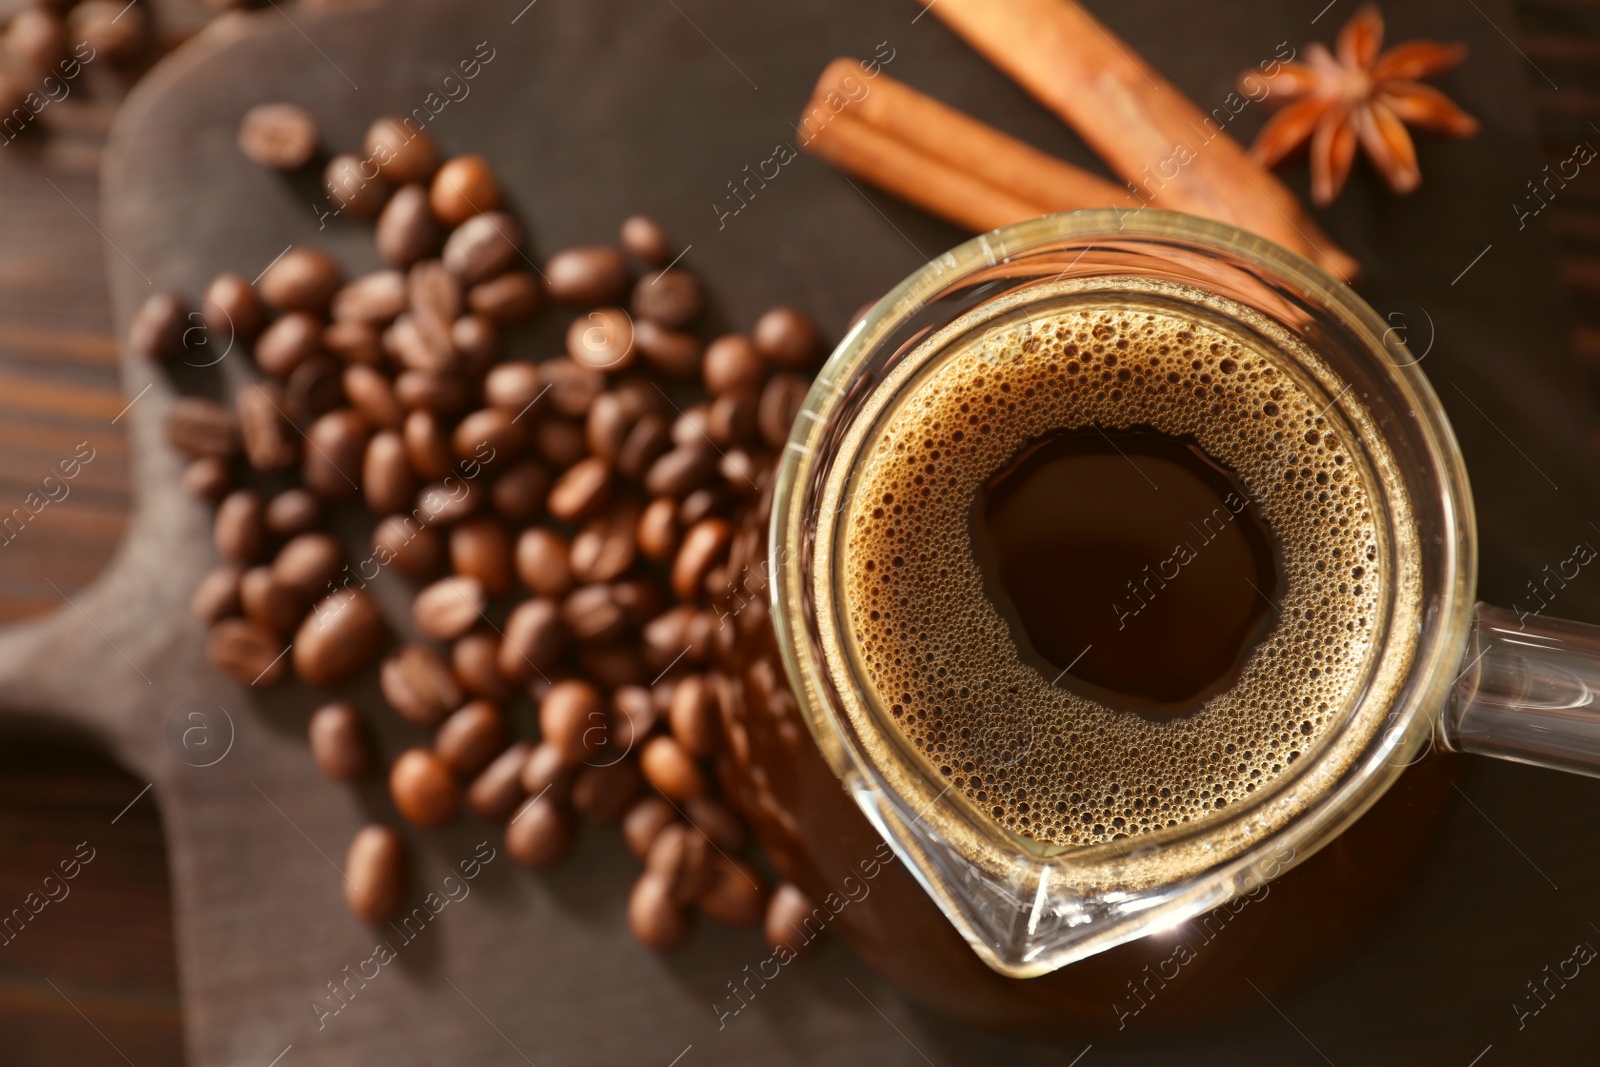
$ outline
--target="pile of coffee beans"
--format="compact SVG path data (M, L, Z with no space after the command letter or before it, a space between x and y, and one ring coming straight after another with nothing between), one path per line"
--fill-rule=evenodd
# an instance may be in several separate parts
M444 159L429 136L388 117L373 124L360 153L332 157L331 203L375 220L375 249L385 268L353 279L324 251L293 245L252 283L231 272L214 278L197 306L174 292L152 296L132 321L129 345L152 360L212 364L226 345L253 365L229 404L187 395L173 405L167 437L187 457L186 488L215 504L214 542L222 563L198 584L192 610L209 627L208 656L244 684L266 686L293 676L316 689L336 686L375 666L386 709L332 699L310 719L310 754L328 778L351 783L384 771L368 717L398 715L420 740L388 761L388 787L397 813L420 828L470 816L504 825L507 853L533 869L567 856L582 822L616 824L644 869L629 899L628 922L641 942L663 949L683 941L695 910L732 925L767 922L774 945L790 940L789 918L811 909L792 885L770 893L742 820L720 797L715 768L726 682L713 668L713 652L731 642L729 548L737 515L765 486L825 347L809 318L786 307L766 312L749 332L701 338L705 293L656 221L629 217L613 243L567 248L536 264L490 164L477 154ZM359 918L382 922L402 905L406 847L395 829L374 824L358 833L347 854L347 905ZM271 104L246 115L239 142L248 157L271 167L304 167L317 149L316 122L299 108ZM562 355L535 361L509 352L504 328L532 319L553 302L571 317ZM398 638L366 587L388 570L415 590ZM352 552L330 531L363 508L374 521L370 543Z
M146 5L104 0L41 0L18 8L4 24L0 37L0 120L11 119L3 134L10 140L50 103L65 99L85 64L94 63L123 68L145 56L151 37Z

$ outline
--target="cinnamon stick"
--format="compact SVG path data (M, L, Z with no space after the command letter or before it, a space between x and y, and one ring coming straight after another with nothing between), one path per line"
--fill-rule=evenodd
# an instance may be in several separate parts
M898 197L971 231L982 232L1050 213L1044 206L1027 200L911 146L864 121L847 108L835 114L802 137L801 146L826 161Z
M1110 206L1139 207L1139 201L1125 188L1035 148L880 72L871 73L857 60L842 57L828 64L813 91L813 115L816 103L832 98L849 102L844 106L855 116L909 146L1051 212Z
M1258 234L1303 254L1346 281L1358 274L1357 261L1335 246L1276 177L1249 159L1244 149L1177 89L1072 0L918 0L972 46L1070 125L1149 205L1206 216Z

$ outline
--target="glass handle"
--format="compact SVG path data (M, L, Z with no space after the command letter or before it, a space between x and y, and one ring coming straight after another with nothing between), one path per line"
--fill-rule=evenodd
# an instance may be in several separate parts
M1510 611L1481 603L1475 607L1474 626L1450 703L1440 724L1445 744L1451 749L1600 777L1600 626Z

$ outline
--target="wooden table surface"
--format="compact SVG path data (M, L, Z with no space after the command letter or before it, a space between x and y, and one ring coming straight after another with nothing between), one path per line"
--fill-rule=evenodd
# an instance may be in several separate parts
M45 110L38 131L0 147L0 517L22 502L61 456L86 440L96 453L65 499L52 504L10 541L0 541L0 623L59 610L112 559L125 526L129 499L127 447L119 416L132 399L120 389L104 264L111 251L97 229L99 155L124 85L107 71L92 71L70 98ZM134 801L142 785L82 741L44 730L0 739L0 910L12 907L85 837L94 836L97 857L74 882L70 920L47 909L0 952L0 1056L6 1063L181 1063L181 1018L176 986L166 865L157 812L148 797ZM1508 27L1526 56L1548 161L1565 159L1576 140L1600 138L1600 3L1595 0L1526 0L1518 5L1522 31ZM1600 367L1600 186L1576 184L1551 214L1564 246L1564 273L1575 299L1574 357ZM194 0L157 3L163 49L198 30L210 14Z

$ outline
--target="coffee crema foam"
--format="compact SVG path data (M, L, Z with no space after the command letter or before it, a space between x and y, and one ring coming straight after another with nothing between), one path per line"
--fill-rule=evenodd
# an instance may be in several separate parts
M1379 573L1381 506L1364 479L1375 477L1341 437L1352 431L1288 371L1289 359L1167 305L1122 294L981 332L923 372L865 442L840 513L839 571L849 640L870 700L948 786L1007 830L1049 845L1087 845L1202 820L1268 786L1337 727L1369 678L1385 576ZM1235 685L1190 715L1155 722L1066 691L1023 660L1007 622L988 598L971 542L970 512L983 483L1030 441L1055 431L1095 427L1107 430L1146 426L1175 437L1189 437L1232 470L1251 495L1281 552L1284 587L1272 629L1251 654Z

